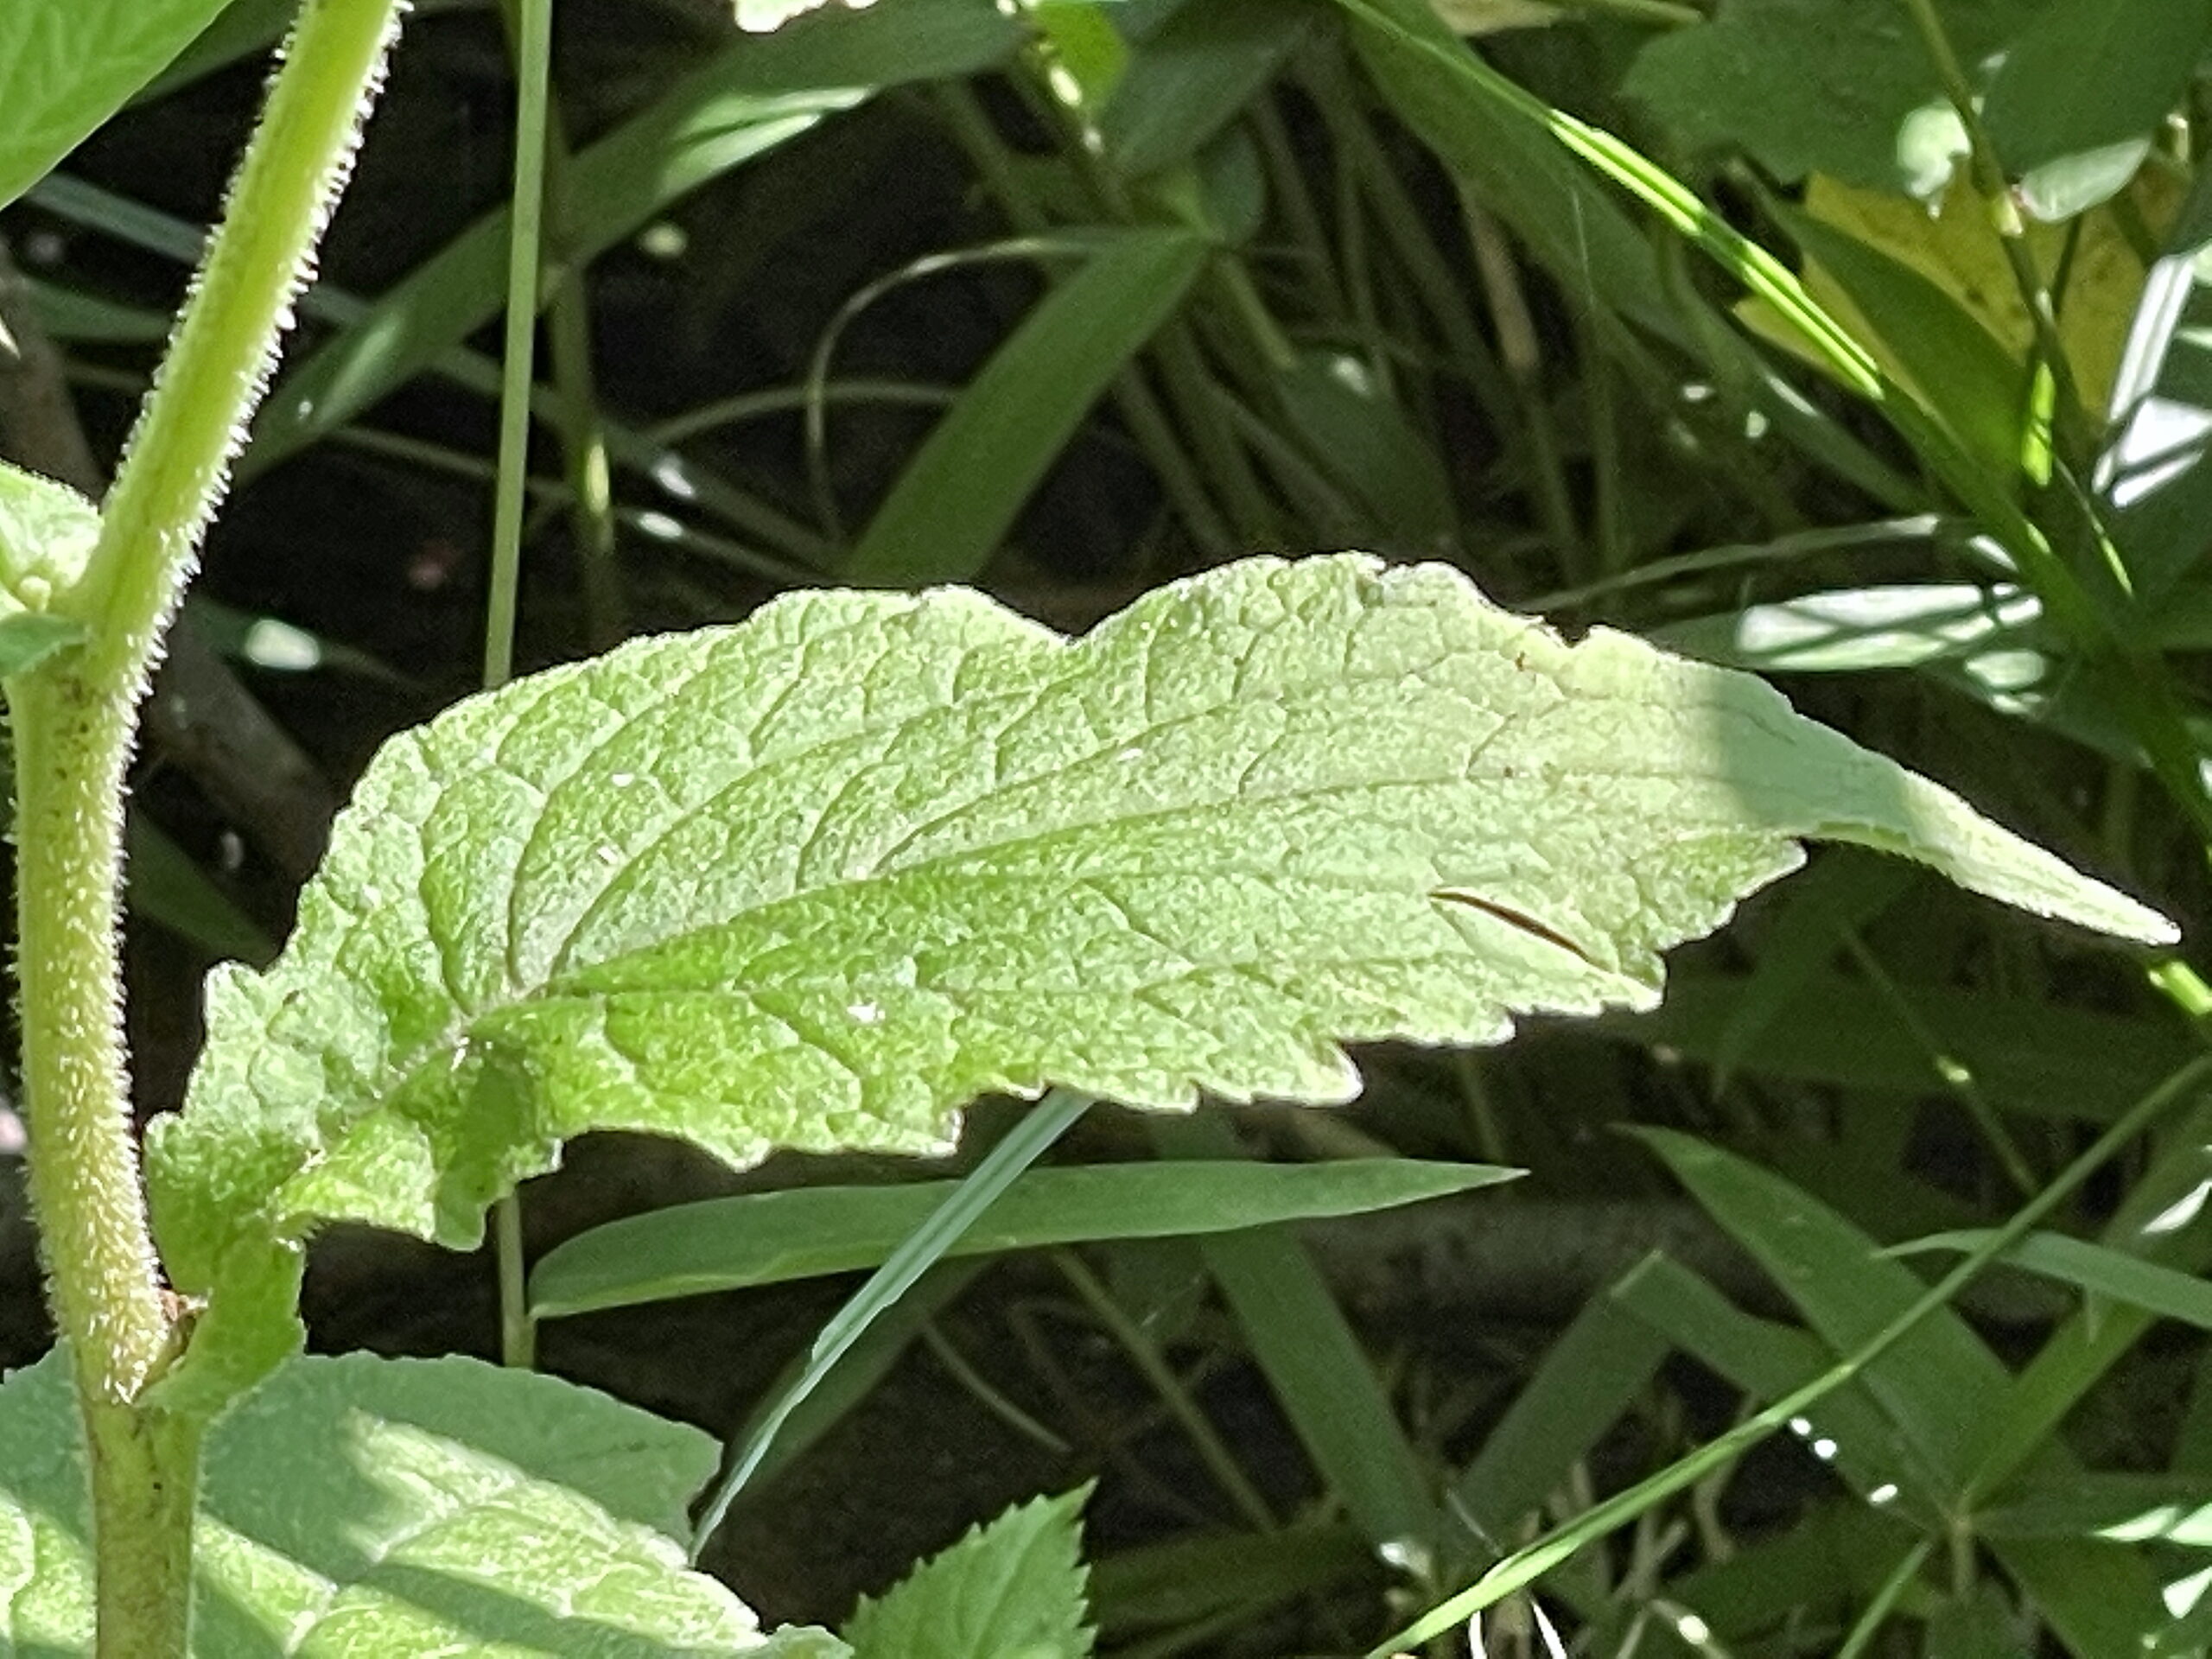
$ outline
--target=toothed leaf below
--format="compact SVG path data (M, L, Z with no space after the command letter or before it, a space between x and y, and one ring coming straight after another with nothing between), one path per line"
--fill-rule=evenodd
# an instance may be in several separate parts
M1088 1573L1081 1560L1080 1516L1087 1490L1017 1505L921 1565L880 1599L863 1599L840 1635L852 1645L853 1659L1089 1659L1095 1635L1086 1623Z
M1520 1012L1652 1007L1663 949L1719 925L1740 897L1797 865L1801 836L1850 840L1922 860L1972 888L2036 912L2142 940L2172 937L2164 920L1979 818L1955 797L1793 713L1764 683L1599 630L1576 646L1484 601L1457 572L1345 556L1236 564L1154 594L1072 642L967 592L796 594L734 627L645 640L467 702L385 746L340 823L285 953L267 972L221 969L207 987L207 1040L182 1113L155 1125L148 1167L160 1243L180 1290L210 1300L171 1402L219 1402L289 1350L298 1236L321 1219L344 1217L473 1245L486 1205L585 1130L618 1127L682 1136L738 1165L779 1147L924 1153L944 1147L968 1099L1057 1084L1146 1106L1186 1107L1202 1092L1335 1102L1357 1089L1343 1041L1497 1042Z

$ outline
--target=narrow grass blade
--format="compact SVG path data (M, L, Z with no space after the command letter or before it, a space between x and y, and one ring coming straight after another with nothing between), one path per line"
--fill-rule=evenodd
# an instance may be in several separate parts
M1598 1297L1588 1303L1554 1343L1452 1488L1452 1497L1493 1539L1516 1535L1522 1518L1536 1510L1568 1479L1573 1467L1621 1417L1650 1382L1667 1354L1669 1344L1645 1322L1628 1316L1610 1297Z
M885 1186L815 1186L664 1208L596 1228L556 1248L539 1261L531 1278L533 1314L549 1318L875 1266L962 1186L957 1180ZM1265 1166L1245 1161L1117 1165L1034 1170L1019 1178L946 1251L948 1256L976 1255L1101 1240L1198 1235L1284 1222L1357 1214L1512 1179L1517 1172L1486 1166L1375 1158L1301 1166Z
M690 1554L695 1562L738 1495L764 1465L779 1432L879 1317L899 1300L1015 1179L1088 1109L1089 1097L1058 1089L1039 1100L918 1229L915 1230L830 1322L815 1342L802 1371L747 1427L747 1437L717 1484L694 1529Z
M2061 1234L2037 1233L2008 1248L2002 1258L2005 1263L2069 1284L2095 1295L2107 1296L2159 1316L2212 1331L2212 1284L2199 1276L2158 1264L2096 1243ZM1988 1242L1990 1229L1948 1232L1892 1247L1886 1254L1894 1256L1974 1249Z
M877 512L844 569L846 579L861 585L917 587L972 578L988 563L1022 506L1090 409L1129 359L1180 305L1209 256L1206 239L1179 229L1141 229L1116 233L1040 300L935 428Z
M1303 1247L1282 1228L1265 1228L1205 1237L1197 1247L1235 1313L1254 1354L1324 1482L1338 1495L1374 1548L1396 1560L1429 1560L1439 1533L1436 1506L1426 1475L1403 1434L1375 1370ZM1234 1132L1217 1116L1153 1120L1149 1127L1164 1155L1211 1160L1238 1151Z

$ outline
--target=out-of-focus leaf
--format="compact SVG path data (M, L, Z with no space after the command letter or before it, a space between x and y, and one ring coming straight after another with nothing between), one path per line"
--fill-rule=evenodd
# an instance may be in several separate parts
M1567 1479L1573 1467L1644 1390L1665 1357L1669 1344L1647 1322L1629 1316L1610 1295L1592 1299L1554 1342L1454 1485L1455 1497L1496 1540L1516 1536L1523 1516L1538 1510Z
M530 1279L533 1313L544 1318L874 1266L937 1208L958 1183L946 1181L874 1187L808 1187L673 1206L606 1224L567 1241L540 1259ZM1248 1162L1137 1164L1040 1169L1026 1173L946 1251L956 1257L1114 1238L1175 1236L1370 1211L1511 1179L1517 1172L1489 1166L1377 1158L1287 1166Z
M1233 1312L1255 1357L1320 1476L1378 1551L1433 1551L1439 1521L1427 1482L1378 1377L1303 1244L1284 1227L1202 1236L1195 1247ZM1157 1121L1151 1126L1155 1143L1170 1156L1198 1160L1236 1154L1240 1147L1232 1130L1217 1116Z
M1978 397L1994 372L1948 318L1955 308L1981 326L2007 362L2022 366L2021 391L2033 330L2005 251L1979 198L1964 179L1955 183L1929 209L1910 200L1819 175L1809 181L1797 224L1809 219L1915 272L1948 297L1942 332L1960 336L1954 350L1940 354L1920 338L1939 325L1898 315L1897 308L1926 290L1903 283L1872 287L1853 269L1827 270L1822 245L1808 241L1805 285L1819 302L1851 321L1853 330L1891 370L1934 401L1944 389L1928 382L1953 358L1974 375ZM2146 278L2145 265L2125 231L2115 204L2108 204L2066 226L2031 225L2023 243L2044 280L2055 283L2063 264L2065 280L2059 296L2058 334L2085 404L2093 412L2106 407ZM2179 202L2175 187L2160 174L2146 168L2129 194L2128 208L2158 231L2174 218Z
M1101 127L1110 163L1123 174L1139 177L1192 158L1208 140L1236 118L1330 14L1314 0L1204 0L1179 6L1159 29L1134 44L1126 67L1102 116Z
M2196 1051L2185 1033L2165 1022L2127 1019L2052 1005L2045 1001L1917 984L1912 990L1916 1014L1948 1056L1967 1068L1979 1092L1999 1108L2057 1121L2108 1122L2186 1062ZM1770 1077L1913 1095L1935 1088L1925 1047L1858 982L1824 973L1813 977L1734 1054L1738 1070ZM1677 975L1661 1008L1642 1015L1609 1017L1605 1028L1681 1058L1716 1064L1749 985L1738 976Z
M1649 241L1610 189L1541 127L1471 92L1449 66L1468 50L1423 0L1365 0L1396 29L1382 27L1360 10L1350 12L1350 29L1361 60L1389 106L1546 268L1567 293L1670 340L1682 335ZM1420 48L1421 41L1450 55L1440 59Z
M2136 590L2156 617L2176 583L2196 565L2212 542L2212 468L2204 464L2212 439L2212 168L2202 168L2145 279L2127 334L2107 413L2118 431L2095 475L2108 527Z
M1876 1242L1805 1192L1733 1154L1671 1130L1643 1129L1637 1133L1722 1227L1756 1259L1834 1351L1847 1352L1863 1344L1926 1289L1923 1281L1899 1263L1882 1257ZM1864 1382L1948 1491L1961 1488L1976 1443L1984 1402L2000 1395L2011 1379L2004 1367L1965 1324L1948 1311L1929 1316L1866 1370Z
M132 812L128 825L130 910L204 947L219 959L240 961L257 966L264 965L276 955L276 944L219 889L190 856L141 813Z
M1982 111L1988 134L2024 207L2044 221L2066 219L2104 200L2126 187L2149 150L2153 132L2181 100L2212 36L2212 6L2202 0L2069 0L2050 7L2013 41L1990 84Z
M2131 1544L2157 1541L2197 1548L2212 1547L2212 1495L2202 1476L2069 1471L2061 1473L2025 1475L1976 1513L1975 1530L1989 1536L2049 1539L2097 1538Z
M103 298L78 289L30 278L29 284L33 308L40 325L51 338L63 342L147 343L167 338L173 321L164 313Z
M1898 864L1841 850L1821 861L1785 900L1761 945L1741 999L1731 1012L1715 1057L1716 1089L1724 1087L1744 1053L1816 976L1825 972L1850 934L1885 911L1911 885L1911 872Z
M1915 143L1943 97L1937 73L1904 5L1877 0L1722 0L1708 22L1656 35L1643 47L1624 84L1624 92L1647 106L1690 149L1738 147L1784 183L1821 174L1871 188L1923 195L1943 184L1948 166L1948 144L1933 168ZM1940 13L1947 33L1963 61L1975 65L2018 32L2051 0L1946 0Z
M1930 276L1834 222L1838 203L1823 193L1802 213L1779 207L1782 222L1808 257L1807 288L1831 313L1843 321L1898 383L1912 391L1996 478L2008 478L2018 466L2029 384L2024 356L2010 351Z
M1675 622L1653 631L1652 638L1700 659L1766 673L1852 672L1910 668L2002 645L2041 616L2037 597L2009 584L1920 583L1834 590Z
M973 578L987 565L1024 504L1108 385L1181 303L1210 255L1206 238L1180 229L1144 228L1103 233L1072 274L1050 289L942 417L874 516L842 570L846 580L864 585L914 587Z
M1835 1357L1829 1347L1798 1330L1747 1314L1699 1276L1666 1257L1655 1255L1632 1270L1608 1294L1616 1305L1759 1401L1777 1399L1822 1372ZM1796 1421L1792 1430L1815 1458L1831 1464L1862 1497L1884 1508L1903 1501L1915 1519L1940 1513L1948 1483L1872 1398L1863 1381L1831 1391L1811 1414Z
M1371 1550L1358 1530L1341 1522L1300 1522L1268 1534L1240 1533L1203 1535L1109 1554L1096 1561L1091 1569L1092 1603L1101 1635L1109 1640L1141 1632L1231 1620L1245 1624L1280 1605L1300 1597L1324 1594L1341 1583L1374 1575L1376 1565Z
M1319 350L1302 353L1296 362L1276 374L1276 386L1291 425L1326 471L1371 512L1375 523L1409 550L1427 556L1447 553L1456 540L1457 513L1448 480L1433 445L1414 431L1402 409L1375 385L1363 360L1348 353Z

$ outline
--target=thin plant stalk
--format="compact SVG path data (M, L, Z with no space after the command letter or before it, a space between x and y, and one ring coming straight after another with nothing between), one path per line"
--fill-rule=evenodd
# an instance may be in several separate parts
M148 1392L182 1351L190 1313L162 1286L141 1181L120 1014L122 800L149 674L311 267L313 251L341 189L398 20L395 0L325 0L304 9L165 361L142 412L84 569L22 596L85 625L87 641L10 680L5 690L16 749L19 978L31 1198L42 1239L54 1323L68 1347L89 1449L99 1659L174 1659L189 1643L191 1541L202 1421L148 1402Z
M527 505L528 458L549 124L551 0L518 0L514 54L519 86L515 143L491 579L485 629L482 684L488 691L512 678L524 524ZM525 1370L535 1363L535 1329L526 1302L520 1194L510 1192L497 1204L495 1229L502 1362Z

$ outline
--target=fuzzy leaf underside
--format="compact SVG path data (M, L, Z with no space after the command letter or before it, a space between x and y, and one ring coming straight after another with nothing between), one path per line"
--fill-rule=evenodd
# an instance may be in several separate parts
M2036 912L2143 940L2172 937L2164 920L1980 819L1954 796L1796 715L1764 683L1599 630L1577 646L1486 602L1458 572L1345 556L1239 563L1155 593L1072 642L970 593L812 592L779 599L737 627L644 640L467 702L385 746L340 822L285 953L267 972L219 969L207 988L207 1040L182 1113L154 1126L148 1173L163 1257L180 1290L210 1299L192 1353L219 1400L289 1348L297 1237L319 1219L347 1218L473 1245L486 1205L588 1129L622 1128L682 1136L738 1165L779 1147L928 1153L945 1147L967 1100L1058 1084L1143 1106L1186 1108L1200 1094L1342 1101L1358 1086L1343 1041L1500 1041L1517 1013L1652 1007L1664 948L1719 926L1740 897L1796 867L1805 836L1853 841L1920 859L1972 888Z
M762 1659L838 1659L845 1647L822 1631L793 1630L766 1637L734 1594L683 1564L683 1507L715 1466L712 1439L582 1388L467 1359L394 1360L358 1356L296 1359L210 1432L194 1555L199 1584L192 1653L211 1659L449 1653L676 1659L743 1653ZM92 1652L92 1572L84 1447L65 1351L59 1351L0 1385L0 1659L45 1659Z

